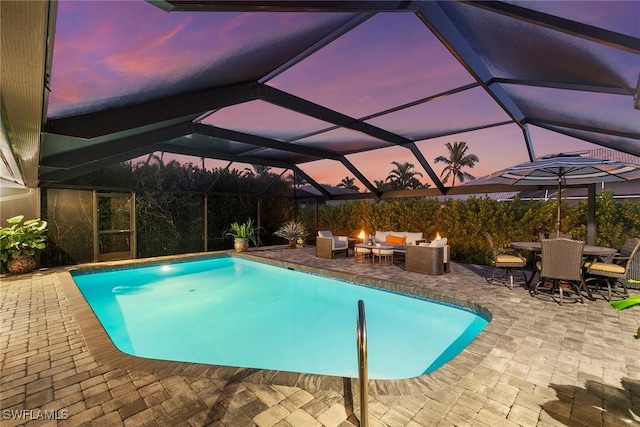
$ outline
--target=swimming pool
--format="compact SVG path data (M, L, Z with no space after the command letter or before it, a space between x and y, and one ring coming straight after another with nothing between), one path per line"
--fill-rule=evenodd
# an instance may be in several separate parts
M225 257L87 274L80 272L73 273L73 279L118 349L128 354L155 359L350 377L357 377L357 361L355 339L355 323L358 299L365 301L367 313L370 379L395 379L410 378L430 372L455 357L488 323L483 317L469 310L332 279L232 257Z

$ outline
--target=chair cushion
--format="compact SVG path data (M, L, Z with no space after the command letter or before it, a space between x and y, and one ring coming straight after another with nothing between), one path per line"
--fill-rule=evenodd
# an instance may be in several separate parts
M394 249L388 249L376 248L372 248L372 252L375 254L380 255L393 255L394 253Z
M339 238L342 236L333 236L333 250L349 248L348 247L348 240Z
M355 247L355 252L359 253L363 253L366 254L371 253L371 249L360 247Z
M449 240L445 237L439 239L435 239L428 245L431 247L442 247L447 245L447 240Z
M512 255L506 254L499 254L497 257L496 262L498 263L513 264L520 264L524 265L524 262L520 257Z
M318 236L321 237L333 237L333 235L331 231L318 231Z
M376 230L375 235L376 242L386 242L387 235L388 236L391 232L389 231L377 231Z
M406 237L402 237L389 234L386 239L386 243L388 244L395 245L404 245L406 241Z
M589 267L589 271L595 273L599 272L619 274L624 274L626 270L625 267L616 264L596 262Z
M416 240L422 240L424 235L420 232L405 232L404 234L406 238L406 244L409 245L415 245Z

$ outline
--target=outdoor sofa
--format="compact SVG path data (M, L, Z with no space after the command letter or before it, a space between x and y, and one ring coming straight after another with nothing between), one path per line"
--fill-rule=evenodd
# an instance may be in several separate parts
M429 274L439 274L432 271L440 272L440 266L433 266L440 263L440 255L437 250L421 248L442 247L442 271L448 273L450 270L450 248L447 242L447 238L435 239L429 242L423 238L422 232L375 231L375 243L382 243L394 246L394 253L405 255L405 265L408 271L412 271ZM434 256L438 257L437 263ZM407 247L411 248L407 252Z

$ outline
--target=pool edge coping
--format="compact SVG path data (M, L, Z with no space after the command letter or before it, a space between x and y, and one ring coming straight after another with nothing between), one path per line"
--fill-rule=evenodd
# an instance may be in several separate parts
M487 307L471 302L436 294L427 290L423 293L383 280L348 274L285 261L269 259L246 253L238 254L231 251L205 253L162 257L96 264L89 264L70 267L59 275L61 284L88 349L98 362L129 370L135 370L157 374L161 376L180 375L209 378L227 381L244 381L258 384L281 385L317 390L344 391L346 378L333 376L249 368L242 368L186 362L159 360L129 355L117 349L74 281L70 272L77 270L94 271L114 270L136 266L149 266L171 261L175 262L226 257L238 257L276 266L296 268L296 270L352 282L358 282L375 288L412 295L461 306L492 318L497 306ZM453 359L433 372L413 378L396 380L369 380L370 393L378 395L405 395L428 394L462 380L473 371L490 352L493 346L482 343L488 339L493 340L499 337L498 331L493 331L491 320L481 333L460 353ZM359 380L353 379L355 385Z

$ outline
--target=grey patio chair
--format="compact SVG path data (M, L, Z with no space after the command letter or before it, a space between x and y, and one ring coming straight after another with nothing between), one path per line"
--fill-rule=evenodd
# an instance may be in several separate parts
M541 260L539 264L540 270L540 280L531 292L534 297L541 293L541 290L547 289L555 301L555 293L559 292L559 305L563 305L565 294L572 293L575 300L584 303L582 295L583 289L587 291L582 272L583 261L582 259L585 242L571 239L556 238L554 239L543 239L541 242ZM552 282L551 286L547 287L548 282Z
M490 246L493 255L494 265L495 267L491 278L487 278L487 280L491 285L495 280L506 285L511 289L513 289L514 280L513 277L513 269L522 269L526 267L526 258L516 251L507 247L496 247L490 233L484 232L485 236ZM496 279L496 274L499 270L504 272L504 279L500 280ZM526 276L523 270L522 273L526 283Z
M320 258L332 259L337 252L344 252L346 257L348 254L348 236L334 236L331 231L324 230L318 231L318 235L316 238L316 256Z
M586 265L586 273L592 277L587 279L586 284L600 294L606 286L608 301L611 301L613 295L620 296L625 298L629 295L627 290L626 283L631 277L635 264L640 262L640 238L627 239L619 254L611 258L609 262L595 261Z

